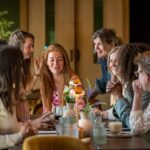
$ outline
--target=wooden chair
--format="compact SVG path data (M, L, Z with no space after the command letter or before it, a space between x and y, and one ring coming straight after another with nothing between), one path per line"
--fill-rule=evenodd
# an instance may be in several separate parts
M92 99L92 101L90 101L90 105L91 103L92 107L95 107L102 111L102 105L100 103L101 101L97 99Z
M72 137L62 136L42 136L34 135L36 136L32 136L25 139L23 143L23 150L62 150L60 149L65 150L90 150L89 146L82 142L78 139Z
M35 90L31 90L29 94L28 92L28 95L25 96L27 97L30 111L31 116L32 115L36 115L34 114L39 115L43 114L42 113L42 102L40 93L40 89L33 89Z

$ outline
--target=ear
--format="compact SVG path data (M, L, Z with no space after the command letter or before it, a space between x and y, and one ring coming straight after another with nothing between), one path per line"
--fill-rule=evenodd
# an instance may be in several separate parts
M150 74L146 74L146 79L149 83L150 81Z
M115 46L115 42L112 42L111 44L111 48L114 48Z

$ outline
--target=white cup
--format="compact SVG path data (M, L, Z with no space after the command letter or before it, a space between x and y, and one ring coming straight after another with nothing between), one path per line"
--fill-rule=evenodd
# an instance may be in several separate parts
M109 128L111 133L114 134L120 134L122 131L122 122L116 121L112 122L109 122Z

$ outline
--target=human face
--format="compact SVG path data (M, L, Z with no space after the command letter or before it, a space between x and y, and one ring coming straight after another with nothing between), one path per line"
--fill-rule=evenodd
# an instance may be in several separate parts
M98 58L106 58L107 56L107 55L114 46L114 44L113 43L109 44L105 43L107 42L102 42L100 38L98 37L94 39L94 48L96 51Z
M64 66L64 61L63 56L60 52L54 51L52 53L51 51L48 55L47 66L48 64L49 69L52 73L53 74L58 74L62 73Z
M119 51L117 50L115 51L110 54L109 61L109 67L112 73L116 76L120 78L120 68L118 62L118 55Z
M138 71L137 72L139 80L143 88L143 90L148 91L149 91L149 86L150 82L149 79L149 75L140 67L142 66L138 66Z
M29 38L25 38L25 42L23 46L23 55L24 59L28 59L31 58L32 54L34 50L34 40L32 38L28 37Z

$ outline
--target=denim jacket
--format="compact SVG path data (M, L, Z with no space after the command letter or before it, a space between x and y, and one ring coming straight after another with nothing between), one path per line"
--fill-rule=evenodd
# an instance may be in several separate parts
M126 98L121 98L117 100L115 105L113 109L113 113L115 117L116 117L121 121L123 122L123 126L126 127L130 128L129 124L129 120L130 112L132 107L133 97L133 92L131 90L127 89L126 88L125 95ZM150 92L146 92L146 90L143 94L142 99L142 110L143 110L147 107L150 97Z
M101 64L102 77L100 79L96 79L95 84L95 88L96 92L102 94L106 93L106 85L108 80L110 80L111 76L109 70L108 72L107 63L107 59L106 58L102 58L100 59L99 60L99 64Z

